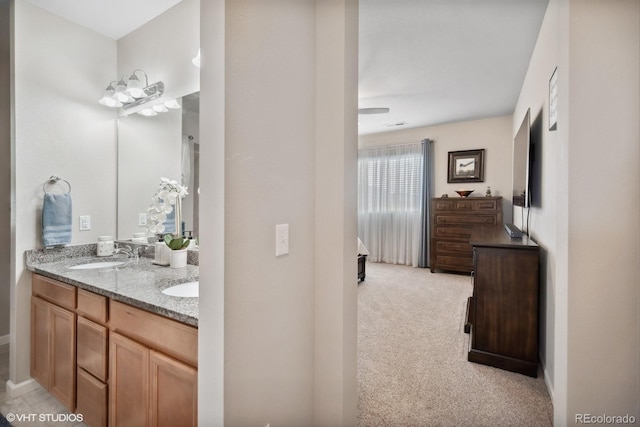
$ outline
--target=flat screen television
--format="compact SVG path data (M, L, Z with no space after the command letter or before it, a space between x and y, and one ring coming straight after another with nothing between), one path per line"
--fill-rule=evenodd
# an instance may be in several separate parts
M513 154L513 195L512 202L514 206L529 207L530 201L530 141L531 137L530 130L530 109L527 110L514 139Z

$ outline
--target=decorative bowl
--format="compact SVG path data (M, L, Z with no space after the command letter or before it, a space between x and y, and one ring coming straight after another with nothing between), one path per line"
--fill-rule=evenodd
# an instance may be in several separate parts
M469 196L475 190L457 190L455 191L460 197L464 198Z

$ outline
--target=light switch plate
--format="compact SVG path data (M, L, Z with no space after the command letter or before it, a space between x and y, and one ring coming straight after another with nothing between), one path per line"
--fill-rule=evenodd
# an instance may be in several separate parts
M138 222L138 226L146 226L147 224L147 213L139 213Z
M81 215L80 218L80 231L87 231L91 229L91 219L90 215Z
M289 253L289 224L280 224L276 226L276 256L284 255Z

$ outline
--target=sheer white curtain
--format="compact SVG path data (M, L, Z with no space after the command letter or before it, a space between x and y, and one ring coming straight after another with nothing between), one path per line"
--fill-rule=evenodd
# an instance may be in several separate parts
M421 225L424 163L422 143L380 147L359 150L358 159L358 235L370 252L369 261L418 266L419 260L419 250L422 230Z

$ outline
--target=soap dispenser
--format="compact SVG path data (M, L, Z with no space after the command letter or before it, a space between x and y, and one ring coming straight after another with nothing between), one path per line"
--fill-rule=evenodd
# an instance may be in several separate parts
M154 254L154 262L152 263L163 266L167 266L170 264L170 260L171 250L162 239L155 243Z

